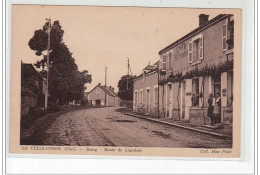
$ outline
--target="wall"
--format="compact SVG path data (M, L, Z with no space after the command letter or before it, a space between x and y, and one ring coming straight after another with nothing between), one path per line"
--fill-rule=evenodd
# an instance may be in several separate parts
M172 53L173 56L172 61L172 70L168 70L163 78L167 78L172 72L173 74L180 73L185 74L186 72L195 68L201 68L207 65L217 65L221 62L224 62L233 58L231 53L229 57L226 55L231 52L223 50L222 45L222 33L223 25L227 23L228 18L225 18L212 25L201 32L188 38L184 41L174 46L174 47L160 55L161 60L163 56ZM186 80L186 88L184 94L184 96L180 94L181 99L178 100L178 83L173 83L173 92L172 115L171 117L175 120L179 120L179 114L184 112L179 111L178 104L185 103L185 120L190 120L191 123L195 123L200 124L205 123L204 118L207 117L204 110L201 110L201 107L207 107L208 106L207 102L209 93L214 93L214 79L210 76L205 76L203 77L199 77L199 94L203 93L202 94L199 99L199 105L198 110L191 106L191 97L190 93L192 92L192 79ZM199 59L190 63L188 59L188 43L192 41L196 38L201 38L199 37L203 37L203 59ZM221 92L226 89L228 97L221 93L222 103L223 107L227 106L228 99L231 95L230 88L226 85L228 80L230 85L230 78L226 76L226 73L221 73ZM161 109L167 111L165 101L163 101ZM166 98L168 94L166 94L161 98ZM230 118L227 113L225 118ZM223 120L223 109L222 112L222 122ZM160 62L160 66L162 66L161 61Z
M29 110L31 107L35 107L37 103L38 98L34 96L22 96L21 99L21 115L22 117L27 115L29 111Z
M201 63L196 66L200 67L204 67L207 64L219 64L217 63L222 62L226 61L227 57L225 51L223 51L222 46L222 27L224 23L226 23L227 19L224 19L206 29L197 35L201 35L203 36L204 46L203 58ZM193 40L191 38L196 37L196 35L192 37L181 43L180 43L170 50L162 54L169 54L169 52L172 52L173 54L172 68L174 73L181 72L185 72L189 70L195 66L188 62L188 43Z
M194 124L195 125L201 125L210 124L210 120L208 116L207 118L207 108L200 109L202 108L198 107L191 107L190 112L190 123Z
M100 86L95 86L97 87L93 89L88 95L88 100L94 101L98 99L100 99L102 104L102 101L104 104L105 99L104 101L105 97L105 92L103 91L104 90L99 87ZM99 90L99 94L96 94L96 90L98 89Z
M142 88L143 92L143 103L145 106L145 108L147 108L146 106L147 92L147 88L150 88L150 107L149 114L156 116L157 114L158 105L154 103L154 86L157 86L158 84L158 74L155 72L154 72L150 74L149 73L146 75L146 79L144 82L143 77L140 78L135 80L134 83L134 91L133 89L134 97L133 101L134 103L134 111L137 112L139 107L141 106L140 99L140 91ZM137 104L135 104L135 93L137 91L138 93L138 97ZM145 111L143 112L139 109L139 112L142 113L146 113ZM136 105L137 108L135 110L135 105Z

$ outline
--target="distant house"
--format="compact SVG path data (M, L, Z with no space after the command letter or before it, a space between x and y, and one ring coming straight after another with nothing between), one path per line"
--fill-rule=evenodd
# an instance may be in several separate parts
M119 106L119 99L117 95L114 91L114 88L110 86L109 87L105 86L103 86L99 83L96 87L94 87L91 91L86 94L89 103L94 106Z
M41 104L41 100L43 100L44 94L44 86L45 86L43 77L39 74L33 66L34 65L30 64L21 63L21 116L25 116L28 114L29 110L31 107L40 106Z

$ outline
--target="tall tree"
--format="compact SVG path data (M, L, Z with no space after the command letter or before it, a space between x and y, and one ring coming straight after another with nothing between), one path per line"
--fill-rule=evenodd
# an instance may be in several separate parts
M50 36L50 56L49 54L50 61L49 84L49 89L50 95L54 98L58 99L59 103L66 103L67 101L77 99L75 100L82 99L85 88L85 83L91 83L92 79L90 74L85 70L81 72L79 71L71 52L69 50L67 46L63 41L63 36L64 32L61 27L59 21L54 21L51 27ZM42 56L42 59L37 61L34 65L38 68L42 68L41 74L46 76L46 72L47 56L42 53L47 50L48 36L47 32L48 28L48 22L43 27L43 28L34 32L34 36L30 40L28 44L31 49L34 50L37 56Z
M123 100L132 101L133 99L133 83L134 83L133 79L137 77L135 76L127 75L123 75L125 76L122 76L118 83L118 89L119 87L118 96ZM128 90L127 87L127 80L128 82Z

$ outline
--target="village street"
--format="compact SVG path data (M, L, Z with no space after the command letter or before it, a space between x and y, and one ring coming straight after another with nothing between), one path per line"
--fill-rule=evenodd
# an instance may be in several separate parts
M44 145L55 145L63 146L67 145L74 146L114 146L137 147L202 147L207 148L216 147L214 148L220 147L224 148L231 147L231 141L197 133L178 128L172 128L133 117L127 116L115 111L118 108L110 107L105 108L99 108L85 109L64 114L58 117L56 121L50 125L46 131L42 134L46 136L41 142Z

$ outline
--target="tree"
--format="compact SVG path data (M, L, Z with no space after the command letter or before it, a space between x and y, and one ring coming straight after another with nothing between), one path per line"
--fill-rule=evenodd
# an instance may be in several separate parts
M61 27L59 21L54 21L51 27L50 36L50 53L49 57L50 61L49 77L49 91L50 95L62 104L66 103L71 100L78 100L83 97L86 83L91 83L92 79L90 74L85 70L81 72L79 71L71 52L69 50L67 46L63 41L63 36L64 32ZM34 65L38 68L42 68L41 74L46 78L46 72L47 56L42 53L47 49L48 37L48 32L47 34L48 26L47 22L43 27L43 28L34 32L34 36L31 38L28 44L31 49L34 50L37 56L42 56L42 59L37 61Z
M118 96L123 100L132 101L133 99L133 87L134 81L133 81L136 76L127 75L123 75L125 76L122 76L118 83L118 89L119 87ZM127 78L128 80L128 90L127 87Z

